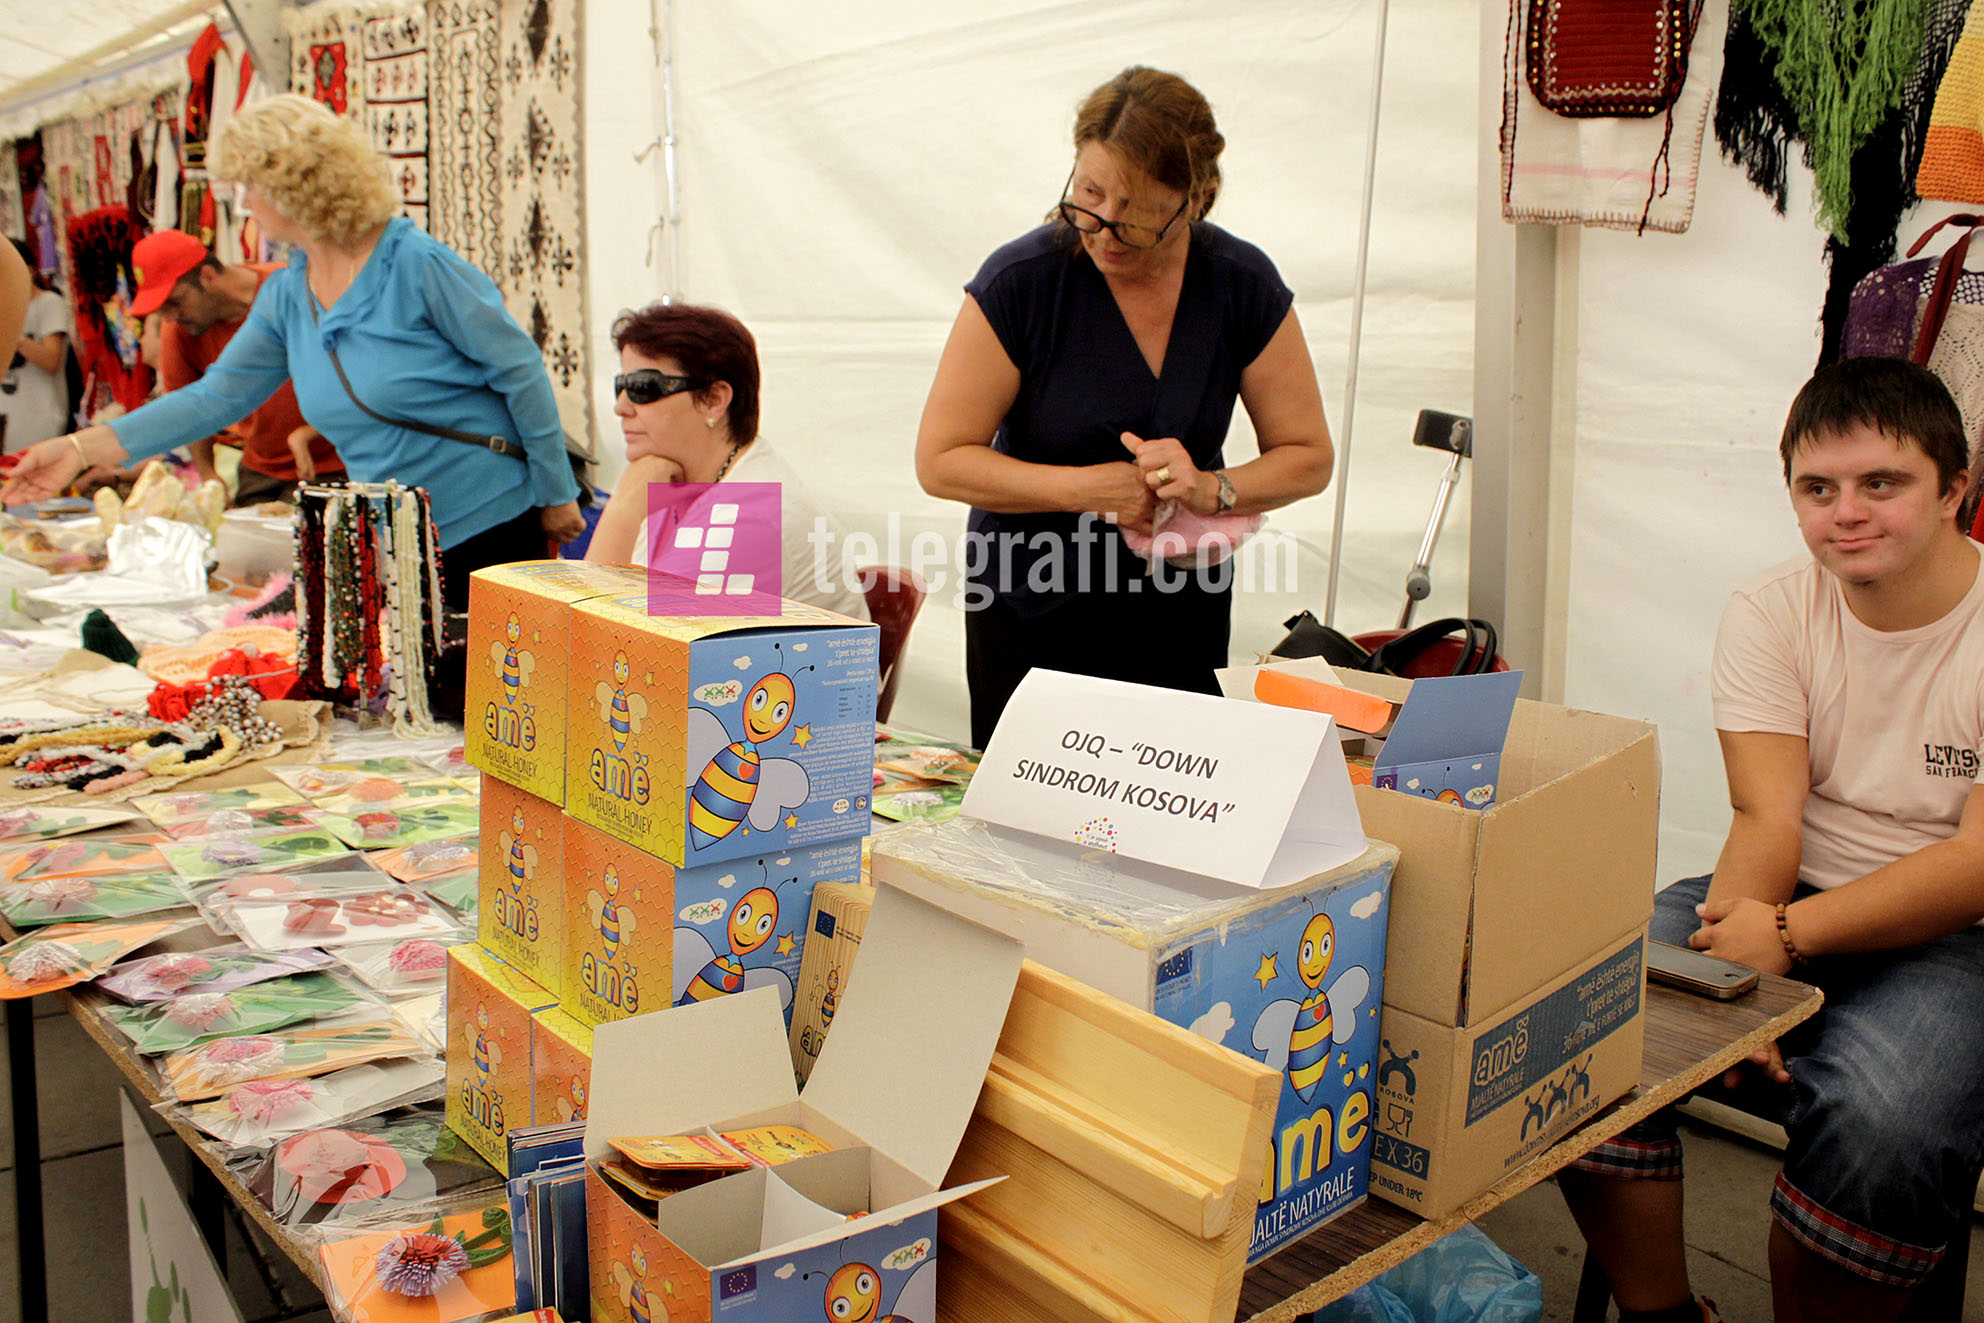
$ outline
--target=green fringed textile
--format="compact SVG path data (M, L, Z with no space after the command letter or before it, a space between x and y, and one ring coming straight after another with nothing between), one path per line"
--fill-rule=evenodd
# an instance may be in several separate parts
M1775 79L1798 116L1799 135L1811 153L1821 226L1842 242L1847 242L1847 223L1853 207L1853 155L1898 107L1921 54L1925 25L1926 0L1734 0L1758 39L1775 59Z

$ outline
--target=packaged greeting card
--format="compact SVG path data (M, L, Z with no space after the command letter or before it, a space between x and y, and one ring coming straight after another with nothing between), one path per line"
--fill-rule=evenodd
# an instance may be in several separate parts
M155 835L61 840L0 851L0 878L10 882L23 882L46 878L163 871L168 867L158 848L166 838Z
M304 805L304 797L280 782L268 781L245 786L214 790L185 790L134 798L129 802L162 828L205 817L226 809L252 810Z
M238 1085L211 1099L189 1105L161 1102L159 1111L181 1119L224 1143L240 1147L263 1147L298 1133L342 1125L376 1115L390 1107L439 1098L445 1072L443 1062L433 1058L407 1058L347 1067L314 1078L254 1081Z
M423 842L398 849L379 850L372 857L377 866L401 881L414 882L467 870L472 872L479 866L479 831L465 835Z
M210 814L175 823L164 828L166 836L179 841L251 837L274 831L306 829L313 825L302 807L281 806L261 809L222 809Z
M304 1078L323 1074L343 1067L387 1058L430 1055L427 1045L383 1008L364 1017L261 1034L227 1038L162 1057L160 1067L166 1091L184 1103L213 1097L247 1081Z
M310 798L341 793L360 783L376 779L425 779L435 776L434 769L422 762L405 757L383 757L325 764L309 767L284 767L271 769L272 775L292 789Z
M447 1198L499 1192L504 1179L445 1125L439 1107L419 1107L299 1133L281 1140L265 1154L244 1154L233 1166L243 1182L284 1225L296 1226L370 1218Z
M339 1235L326 1230L318 1251L326 1279L326 1295L339 1317L354 1323L453 1323L500 1318L515 1309L515 1279L510 1265L511 1235L507 1202L499 1200L482 1207L424 1217L408 1214L405 1219L366 1229L338 1227Z
M334 949L334 958L368 986L393 998L432 992L445 987L448 946L468 939L464 932L455 942L426 937L412 937L394 941L345 945Z
M0 812L0 841L46 840L140 820L142 815L135 810L122 807L110 808L24 805Z
M431 777L411 780L379 777L359 781L338 792L315 797L316 807L325 811L351 816L373 811L392 810L449 804L474 804L478 792L467 789L453 778Z
M156 919L131 923L80 923L53 925L0 947L0 1000L24 997L66 988L91 978L134 949L198 923L192 919Z
M108 1009L106 1016L132 1039L135 1051L148 1056L180 1051L222 1038L265 1033L318 1018L350 1012L367 1001L353 987L326 973L309 973L266 981L230 992L210 991L186 992L170 1000L136 1007Z
M189 992L225 993L268 980L320 969L332 962L330 956L319 950L307 949L267 954L254 952L236 942L204 951L166 953L116 965L96 980L95 986L132 1003L149 1003L170 999Z
M401 847L458 836L477 830L480 824L480 809L472 800L390 810L369 810L347 815L316 810L313 815L319 826L355 848Z
M446 905L466 922L473 922L477 916L480 891L479 871L472 869L444 875L418 884L429 897Z
M270 898L206 899L206 912L240 937L243 942L259 951L281 951L307 947L327 948L420 936L457 940L463 935L460 923L416 889L396 885L376 886L364 889L332 888L301 890Z
M177 876L163 871L133 875L63 876L0 885L0 915L17 928L58 922L126 918L188 906L191 900Z
M165 842L157 848L175 872L190 880L209 879L246 871L269 870L336 857L349 852L336 836L314 825L301 829L270 831L250 836Z

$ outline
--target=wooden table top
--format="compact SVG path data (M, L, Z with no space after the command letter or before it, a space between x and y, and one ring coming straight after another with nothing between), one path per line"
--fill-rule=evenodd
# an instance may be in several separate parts
M1824 998L1815 988L1766 973L1753 993L1722 1003L1651 984L1646 989L1645 1051L1640 1083L1632 1092L1486 1191L1445 1216L1430 1221L1374 1197L1249 1269L1243 1281L1239 1318L1250 1323L1284 1323L1315 1310L1370 1281L1437 1240L1537 1184L1619 1132L1675 1102L1818 1011Z

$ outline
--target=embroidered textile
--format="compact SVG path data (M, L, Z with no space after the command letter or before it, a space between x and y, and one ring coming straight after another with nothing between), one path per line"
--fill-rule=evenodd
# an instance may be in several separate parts
M1551 113L1533 96L1526 72L1525 0L1512 0L1510 41L1506 52L1501 147L1504 219L1514 222L1567 223L1635 231L1685 232L1691 224L1703 133L1721 70L1721 52L1729 0L1698 0L1693 45L1681 94L1667 115L1654 118L1571 118Z
M439 0L429 6L429 128L430 230L438 239L502 285L506 279L502 264L500 184L500 35L495 0Z
M10 139L0 139L0 230L9 238L26 238L26 221L20 184L19 166L14 141Z
M416 8L397 13L377 15L364 19L362 80L367 125L373 148L392 163L394 179L403 200L403 213L424 229L428 226L429 195L428 172L429 130L428 56L425 9Z
M1572 117L1646 117L1664 113L1679 95L1686 73L1693 6L1685 0L1529 0L1525 24L1526 83L1546 108Z
M1949 201L1984 202L1984 0L1978 0L1970 6L1969 17L1937 91L1915 187L1921 196Z

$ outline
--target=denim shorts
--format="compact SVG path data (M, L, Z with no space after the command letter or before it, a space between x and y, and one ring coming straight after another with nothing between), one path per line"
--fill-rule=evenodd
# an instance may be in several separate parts
M1807 1249L1876 1283L1910 1286L1929 1274L1953 1234L1968 1234L1968 1216L1984 1162L1984 930L1970 928L1906 950L1820 957L1801 967L1794 976L1823 988L1826 1002L1817 1016L1795 1029L1779 1044L1793 1079L1789 1086L1759 1086L1722 1099L1786 1127L1786 1161L1770 1200L1775 1219ZM1668 1110L1631 1129L1578 1163L1585 1170L1608 1175L1679 1178L1680 1153L1675 1114ZM1657 897L1650 936L1682 946L1701 924L1693 909L1707 895L1708 876L1679 881Z

